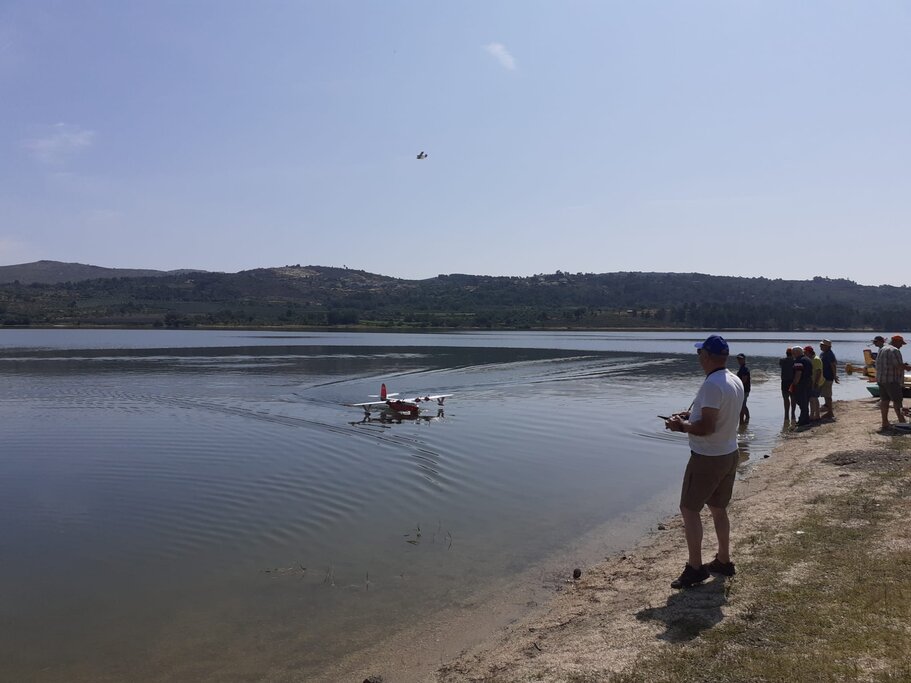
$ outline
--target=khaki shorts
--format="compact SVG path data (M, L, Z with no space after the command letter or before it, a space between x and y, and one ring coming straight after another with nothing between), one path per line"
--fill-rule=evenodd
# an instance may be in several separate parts
M890 382L888 383L880 383L878 384L880 392L880 400L887 402L892 401L901 404L903 400L902 388L902 382Z
M826 399L832 399L832 390L833 380L826 380L820 387L820 396Z
M731 499L739 457L739 450L720 456L704 456L691 451L691 456L684 475L680 506L692 511L699 512L707 504L712 507L726 508Z

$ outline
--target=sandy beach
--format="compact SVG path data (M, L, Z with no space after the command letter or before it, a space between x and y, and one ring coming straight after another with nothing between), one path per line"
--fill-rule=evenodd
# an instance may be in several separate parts
M440 681L444 683L487 681L564 681L597 680L626 671L642 656L698 635L736 617L743 603L729 604L725 579L715 576L698 589L675 591L668 584L678 575L687 557L680 519L666 519L655 531L624 552L586 569L575 582L569 576L540 607L500 628L494 636L471 643L472 618L465 617L461 630L466 645L460 654L445 661L430 662L412 654L422 649L421 638L389 645L374 653L369 661L361 660L354 680L384 681ZM867 476L863 466L864 459L881 459L894 440L911 439L907 436L880 434L878 404L868 399L836 403L837 420L821 423L805 431L785 432L771 455L756 466L737 484L731 507L733 558L740 566L764 550L758 538L768 539L799 517L818 495L849 491L863 486ZM909 524L895 525L894 547L911 548L907 530ZM707 512L704 554L711 559L715 542ZM475 626L483 622L484 604L472 608ZM749 582L742 572L733 581Z

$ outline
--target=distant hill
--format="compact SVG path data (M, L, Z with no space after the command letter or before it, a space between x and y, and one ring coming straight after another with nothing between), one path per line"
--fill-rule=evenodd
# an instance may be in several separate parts
M863 286L849 280L818 277L805 281L717 276L694 273L557 273L520 277L449 274L423 280L408 280L345 268L295 265L227 273L198 271L160 272L96 269L68 272L65 281L49 283L18 278L18 283L0 284L0 325L48 325L310 327L349 325L386 329L400 327L510 329L710 328L759 330L874 329L885 332L907 331L911 315L911 287ZM115 273L117 277L98 277L101 272Z
M47 260L41 260L36 262L5 266L0 266L0 283L10 283L18 281L22 284L76 282L91 279L121 277L154 277L179 274L199 271L185 270L164 271L154 270L110 268L74 263L69 263Z

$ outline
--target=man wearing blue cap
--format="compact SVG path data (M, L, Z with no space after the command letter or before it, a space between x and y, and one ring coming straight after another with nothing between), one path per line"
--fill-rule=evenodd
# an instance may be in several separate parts
M688 561L682 574L670 585L674 588L686 588L702 582L712 573L733 576L736 568L730 558L730 525L726 509L731 499L739 456L737 437L740 413L744 398L744 388L740 379L726 368L729 352L728 343L720 335L711 335L703 342L695 343L700 364L706 376L689 411L676 414L665 422L666 429L688 433L691 456L685 472L680 505L688 551ZM718 551L713 562L702 564L703 527L700 512L706 504L711 512L718 543Z

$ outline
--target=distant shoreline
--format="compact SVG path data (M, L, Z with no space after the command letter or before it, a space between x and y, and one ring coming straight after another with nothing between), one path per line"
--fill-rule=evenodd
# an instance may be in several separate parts
M83 272L80 265L43 263L0 268L0 325L96 325L104 327L249 327L361 329L573 330L658 330L845 329L890 328L911 316L911 286L862 286L852 281L815 276L808 281L681 273L620 272L606 273L542 273L529 276L445 275L419 280L409 280L345 268L292 265L228 273L202 272L145 276L98 277L98 271ZM53 278L45 271L53 264Z
M347 326L276 326L272 325L254 326L205 326L201 325L168 327L164 326L144 325L131 326L94 324L39 324L33 325L2 325L0 329L31 330L74 330L171 331L260 331L293 332L437 333L480 332L653 332L658 333L681 332L700 332L771 333L775 332L802 333L836 332L843 333L876 333L878 328L836 328L824 327L789 330L773 329L682 327L482 327L464 327L382 326L365 325Z

